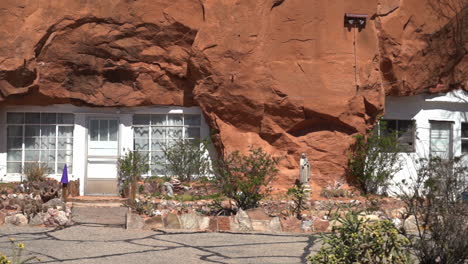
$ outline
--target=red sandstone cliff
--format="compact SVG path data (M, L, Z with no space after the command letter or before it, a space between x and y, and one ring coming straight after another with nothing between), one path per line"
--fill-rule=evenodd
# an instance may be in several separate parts
M363 132L372 126L377 116L382 113L385 94L402 95L445 89L468 88L468 13L466 0L365 0L358 1L300 0L108 0L92 1L2 0L0 4L0 95L1 104L39 104L68 103L97 106L175 105L200 105L214 132L213 136L220 151L245 150L251 145L261 146L267 150L286 157L281 164L281 174L276 184L287 189L298 174L299 153L307 153L312 165L312 182L322 186L345 175L348 152L354 134ZM367 26L361 30L344 28L344 13L360 13L369 15Z

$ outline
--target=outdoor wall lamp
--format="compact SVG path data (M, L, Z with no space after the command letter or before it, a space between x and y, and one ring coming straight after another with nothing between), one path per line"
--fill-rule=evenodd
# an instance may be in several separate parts
M344 25L347 27L352 27L363 28L366 26L366 22L368 15L364 14L357 14L345 13L344 20Z

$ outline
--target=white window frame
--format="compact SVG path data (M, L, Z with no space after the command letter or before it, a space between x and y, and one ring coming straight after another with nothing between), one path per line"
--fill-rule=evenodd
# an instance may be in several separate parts
M58 155L59 151L71 151L72 153L71 163L66 165L72 170L73 166L73 157L74 135L74 126L75 120L70 124L60 124L57 122L58 114L69 114L73 115L73 119L75 119L75 115L72 113L62 112L52 111L54 112L32 111L6 110L4 115L5 125L4 132L5 130L5 142L6 158L7 160L5 166L6 175L24 175L25 164L35 162L27 161L25 160L26 146L25 147L26 133L26 126L41 126L46 125L55 127L55 153L54 167L49 175L60 175L58 165L60 163L64 163L58 161ZM8 161L8 150L7 146L8 142L8 126L13 126L22 127L22 133L21 140L22 138L21 149L21 162L13 161L15 162ZM26 124L25 117L27 113L42 114L56 114L56 119L55 123L46 124L41 122L37 123L30 123ZM59 149L59 138L64 138L59 136L59 127L72 127L72 135L69 139L71 140L71 150L65 149ZM23 114L23 121L21 124L17 123L8 123L8 113L17 114ZM21 172L8 172L8 163L21 163ZM45 150L44 148L43 150L40 142L39 149L33 149L39 151L39 158L38 162L42 163L41 158L41 152ZM42 129L40 129L38 137L42 140ZM70 170L70 175L72 172Z
M463 125L465 124L467 127L468 130L468 122L461 122L460 127L460 132L461 130L460 136L461 142L460 146L462 155L464 154L467 155L468 153L468 152L463 152L463 147L462 147L464 142L466 142L467 145L468 143L468 134L467 137L463 137Z
M411 148L410 150L406 150L400 149L400 152L405 153L412 153L416 152L416 121L412 119L404 119L388 118L384 118L379 121L379 130L378 128L379 135L378 133L379 137L382 133L380 123L381 122L395 121L396 123L396 130L398 134L399 128L399 124L398 126L399 121L410 121L412 124L412 137L411 135L412 143ZM397 139L396 139L398 142L398 135L397 133ZM400 143L397 144L400 145Z
M143 177L158 176L165 176L165 174L153 174L151 166L154 165L152 161L152 152L163 152L159 150L152 150L152 141L153 139L152 134L154 128L164 128L165 133L165 137L160 139L167 145L169 141L180 140L192 140L197 139L192 137L186 137L186 128L198 128L200 137L199 136L199 140L203 138L203 117L201 113L197 113L178 111L168 111L170 112L162 113L155 112L151 113L135 113L132 118L133 141L135 145L135 139L147 139L145 138L140 138L135 136L135 127L148 127L148 150L139 150L139 152L148 152L148 160L147 165L149 166L147 174L142 175ZM169 138L168 135L169 129L174 127L182 129L182 134L181 138ZM134 119L136 115L149 115L149 124L134 124ZM199 125L189 125L191 126L185 124L185 116L191 116L199 116L200 121ZM166 124L157 126L152 124L152 117L157 115L164 115L165 117ZM169 115L178 115L182 116L182 125L169 125ZM135 152L137 150L134 148Z

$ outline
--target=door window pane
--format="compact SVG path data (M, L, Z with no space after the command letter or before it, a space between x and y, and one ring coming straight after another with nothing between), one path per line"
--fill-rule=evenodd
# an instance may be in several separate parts
M99 141L108 141L109 139L108 140L109 127L108 120L99 120Z
M430 145L431 155L439 157L445 159L451 158L451 130L452 124L448 122L431 122Z
M117 141L118 135L118 125L117 120L109 120L109 140L112 141Z
M90 123L90 130L89 128L90 140L93 141L98 141L99 139L99 120L91 120Z

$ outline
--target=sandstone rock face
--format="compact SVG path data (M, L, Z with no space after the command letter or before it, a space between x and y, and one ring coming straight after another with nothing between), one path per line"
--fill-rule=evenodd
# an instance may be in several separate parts
M373 125L378 115L382 113L385 94L402 95L467 87L468 62L467 55L467 8L463 9L466 0L370 0L354 1L302 0L268 1L250 0L223 1L205 0L148 0L126 1L104 0L100 1L82 0L45 1L5 0L0 3L1 34L0 51L0 100L2 105L15 104L45 105L59 103L70 103L78 105L106 106L172 105L201 107L212 129L215 145L222 154L236 150L247 151L249 146L262 147L273 154L286 157L281 161L279 178L274 184L282 189L288 188L298 176L298 163L301 152L307 153L312 167L312 185L324 186L345 175L349 148L353 143L352 135L363 132ZM344 27L344 13L369 14L366 27L361 30Z

